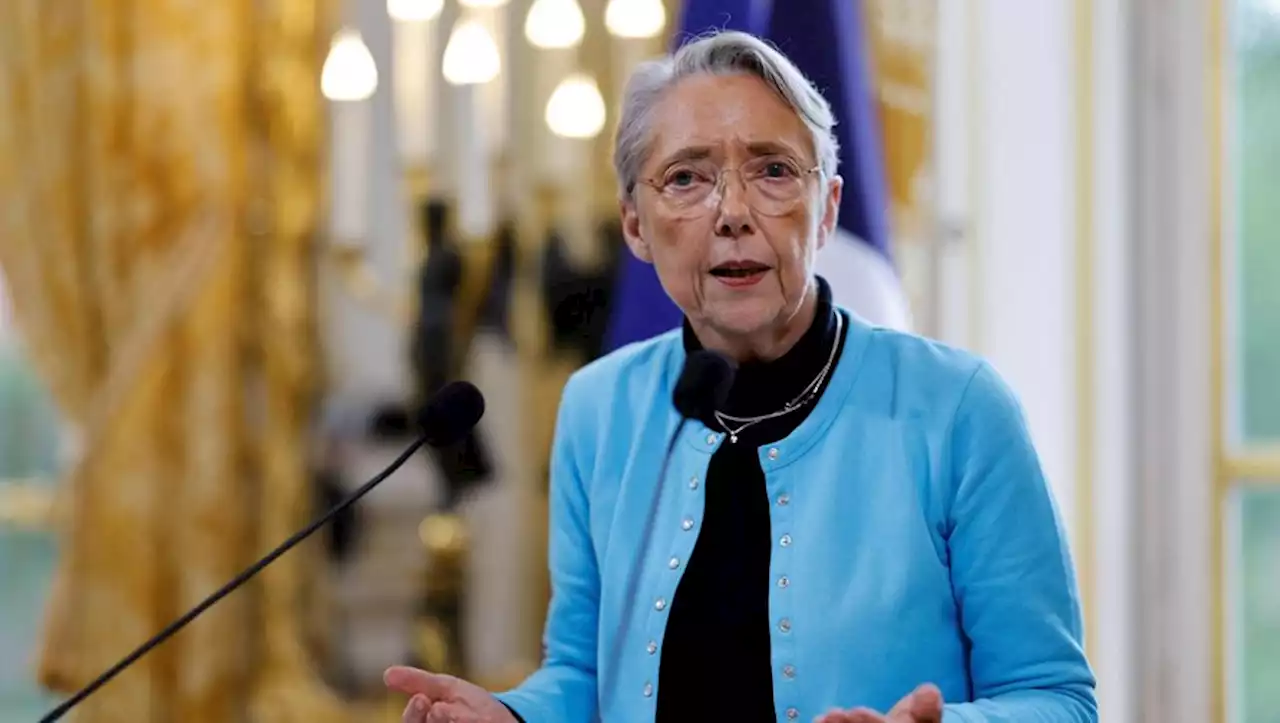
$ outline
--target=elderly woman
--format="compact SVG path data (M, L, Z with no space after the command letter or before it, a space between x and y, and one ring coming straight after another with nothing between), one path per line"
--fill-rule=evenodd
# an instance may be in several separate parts
M830 106L789 60L754 36L725 32L684 45L673 57L640 66L628 85L614 151L625 237L632 253L655 266L664 288L685 315L684 328L610 354L575 373L564 388L552 455L550 564L553 584L542 667L518 688L495 696L461 680L405 668L388 670L387 685L410 696L404 720L550 723L707 721L1084 722L1097 720L1093 676L1082 649L1080 607L1065 536L1017 401L992 367L966 353L914 336L871 327L832 302L828 285L814 274L814 257L835 232L841 188ZM740 365L726 402L684 426L665 468L662 455L680 419L670 399L687 356L702 348L722 352Z

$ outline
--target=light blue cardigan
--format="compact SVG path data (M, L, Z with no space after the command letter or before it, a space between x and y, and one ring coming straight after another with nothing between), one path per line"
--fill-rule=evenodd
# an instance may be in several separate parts
M948 701L944 723L1059 723L1096 721L1095 681L1082 649L1081 612L1067 540L1016 398L990 366L966 353L913 336L872 327L855 320L831 382L808 418L788 438L758 451L770 498L772 536L770 608L774 696L778 721L808 720L835 707L867 706L884 711L921 683L934 682ZM544 666L519 687L497 697L530 723L653 722L662 642L670 604L697 537L703 510L702 476L725 435L693 421L685 426L661 489L657 516L635 604L624 604L627 571L641 559L638 547L667 439L679 422L670 398L685 357L679 330L620 350L575 372L563 392L551 460L550 563L553 594L547 618ZM725 721L733 720L733 700L725 700Z

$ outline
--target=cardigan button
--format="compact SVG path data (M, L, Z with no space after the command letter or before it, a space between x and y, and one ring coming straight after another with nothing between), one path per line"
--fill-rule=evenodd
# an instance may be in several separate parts
M788 576L781 576L778 580L778 586L781 588L787 588L790 582Z
M698 477L690 477L689 484L689 490L697 490L699 485Z
M654 655L657 651L658 647L656 641L650 640L646 646L646 650L649 655Z
M792 537L788 534L784 534L779 541L780 546L784 547L788 547L792 542Z
M768 454L769 459L775 460L779 457L779 452L778 448L774 447L769 449Z
M682 521L681 526L682 530L687 531L692 530L694 523L693 519L687 517Z
M788 720L796 720L799 716L799 712L796 708L792 707L787 709L786 713Z
M707 445L711 446L715 444L717 440L717 436L713 433L707 435L706 440Z
M796 672L794 666L790 665L785 665L783 668L783 674L786 678L791 679L795 678Z
M787 618L782 618L779 622L778 626L780 631L784 633L790 633L792 626L791 621Z
M645 698L652 697L653 693L653 687L651 683L645 683L643 690L643 694Z
M777 501L778 506L788 506L790 499L788 494L783 493L778 496Z
M655 601L654 606L655 610L660 611L664 610L666 606L666 602L664 598L659 598Z
M677 557L673 557L669 560L668 565L669 569L674 570L679 569L680 561Z

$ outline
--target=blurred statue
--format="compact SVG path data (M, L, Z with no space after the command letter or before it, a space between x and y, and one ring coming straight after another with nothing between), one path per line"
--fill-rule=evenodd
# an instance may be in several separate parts
M494 253L489 276L489 281L485 300L480 311L478 327L490 332L497 332L506 339L511 337L509 314L515 278L516 250L516 230L513 223L509 221L500 226L494 242Z
M434 198L423 205L423 222L428 250L418 278L418 316L412 332L413 359L417 388L417 404L419 408L447 382L462 377L465 340L459 339L455 321L460 310L458 306L464 268L463 259L449 231L447 203ZM452 510L466 493L492 476L492 463L477 429L450 448L432 448L431 453L445 485L444 510Z
M422 207L422 222L426 239L427 252L419 273L417 286L418 304L418 315L412 332L413 360L419 399L424 400L444 385L457 367L454 357L454 321L456 310L456 298L462 282L463 262L460 254L448 234L448 206L443 200L428 200Z
M606 243L610 234L607 227L602 227L596 238L606 249L606 262L598 268L577 268L568 255L564 236L552 229L544 248L542 271L543 298L550 321L553 348L580 353L585 363L602 355L609 312L617 250L608 247L621 244L620 233L615 243Z

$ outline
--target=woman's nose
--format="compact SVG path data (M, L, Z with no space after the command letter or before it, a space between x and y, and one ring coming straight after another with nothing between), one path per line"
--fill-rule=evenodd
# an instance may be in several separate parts
M718 185L719 202L717 209L718 217L716 225L717 235L734 238L751 234L755 231L747 196L747 189L739 174L729 172L728 168L721 176ZM731 175L740 177L734 180L728 180Z

